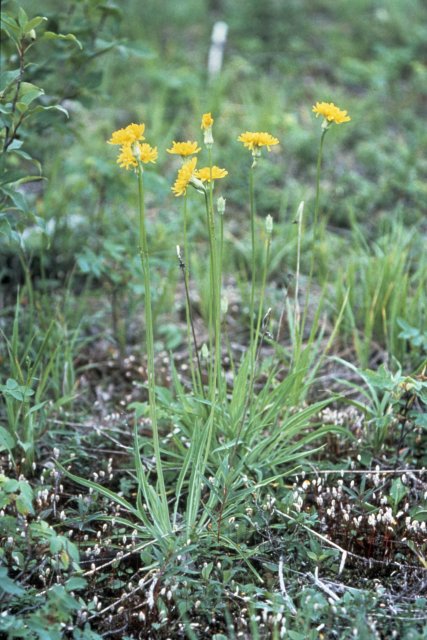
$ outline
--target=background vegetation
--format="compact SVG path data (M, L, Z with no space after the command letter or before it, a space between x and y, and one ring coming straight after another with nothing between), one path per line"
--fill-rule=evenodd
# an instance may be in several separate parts
M427 201L426 61L427 10L422 0L289 1L173 0L45 2L35 11L33 2L2 2L0 279L1 283L0 412L1 603L5 611L0 627L11 638L187 637L192 638L423 638L425 633L426 499ZM159 147L159 161L144 174L151 263L160 431L170 505L192 447L198 447L197 430L205 418L204 406L190 391L185 298L175 247L182 242L182 206L169 189L176 177L177 162L166 151L173 140L199 139L201 114L210 110L215 118L215 162L230 172L217 190L227 199L224 227L224 286L228 307L223 323L228 342L222 358L228 391L203 477L205 488L196 507L194 527L165 547L129 507L139 494L133 435L135 409L143 462L149 470L153 453L146 405L142 273L136 248L137 194L133 177L116 166L113 149L105 144L112 131L131 122L145 122L151 143ZM264 344L242 446L230 476L235 417L246 408L240 397L246 379L242 355L249 344L251 260L247 151L236 140L241 131L271 131L281 142L257 169L257 287L262 285L264 218L269 213L274 220L264 307L272 310ZM200 344L205 343L209 299L206 268L207 231L198 199L189 197L192 308ZM319 125L310 110L317 100L332 101L349 111L353 121L329 131L322 165L320 222L314 249L314 281L309 289ZM217 77L208 77L207 62L212 26L219 19L229 24L223 69ZM301 245L301 305L308 290L306 329L300 337L292 324L298 241ZM174 516L179 531L189 522L195 484L193 475L183 481ZM225 508L219 490L227 479L231 485ZM295 223L300 202L305 201L302 229ZM216 531L219 514L224 523L221 541Z

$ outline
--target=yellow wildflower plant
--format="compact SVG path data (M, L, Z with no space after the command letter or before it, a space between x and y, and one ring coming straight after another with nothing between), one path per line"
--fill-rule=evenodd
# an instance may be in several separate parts
M260 151L261 147L265 146L270 151L270 147L279 144L279 140L270 134L265 132L246 132L239 135L238 141L242 142L247 149L251 150L254 154Z
M318 102L313 106L312 110L316 115L316 117L323 116L327 123L332 123L339 124L351 121L351 119L348 115L347 111L339 109L334 103Z
M168 153L178 155L182 157L187 157L194 154L199 152L201 149L196 142L192 141L180 142L176 142L174 141L171 148L166 150Z
M136 142L140 142L146 138L144 138L145 124L143 123L138 124L132 123L124 128L119 129L113 132L111 137L108 141L109 144L118 145L130 145Z
M196 177L203 182L208 182L226 177L228 175L228 171L215 165L211 167L207 166L200 169L195 172Z
M183 163L178 172L177 178L172 188L171 188L174 193L176 197L186 194L186 190L192 179L197 178L195 174L197 162L197 158L195 157Z
M214 120L210 112L208 113L203 114L201 124L201 129L205 130L212 127L214 122Z
M143 123L138 124L132 123L125 127L114 131L108 143L121 146L120 152L117 159L119 166L127 170L138 166L138 162L147 163L156 161L158 154L156 147L152 147L146 143L140 143L144 140L145 124Z

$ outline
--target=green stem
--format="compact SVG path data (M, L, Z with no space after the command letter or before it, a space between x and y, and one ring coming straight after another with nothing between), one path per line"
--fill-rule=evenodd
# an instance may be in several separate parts
M210 198L205 191L205 200L209 237L210 259L210 292L211 296L210 305L213 333L213 338L214 354L211 358L209 382L210 386L210 396L211 408L207 426L207 436L204 460L204 466L206 464L210 449L215 422L215 416L216 406L218 399L218 394L221 388L221 314L220 310L221 290L221 281L222 277L219 268L220 260L218 256L218 251L214 217L212 192L210 189Z
M187 341L189 352L189 358L191 375L193 383L193 388L197 390L196 375L194 364L193 353L191 343L191 334L192 332L194 347L196 350L196 354L199 371L199 378L198 382L201 388L201 372L195 337L194 327L192 319L191 304L189 293L189 256L188 243L187 226L188 228L187 194L185 193L183 201L183 215L184 237L184 262L180 262L180 266L183 273L185 290L186 306Z
M312 246L309 276L306 291L303 316L299 333L299 343L303 338L304 330L307 318L308 310L308 303L312 282L314 270L315 254L316 242L318 238L318 224L320 204L320 179L323 150L324 141L327 130L327 128L322 130L317 161L316 178L316 190L313 223L312 242Z
M254 343L254 336L253 323L255 303L256 270L255 238L255 213L256 215L255 207L254 184L254 179L255 161L251 166L249 178L250 213L251 237L251 282L250 305L249 319L250 323L250 350L253 355Z
M262 280L260 296L257 323L255 333L255 337L254 341L255 345L258 345L259 338L263 313L263 307L266 287L266 283L268 268L270 251L271 241L271 236L269 233L265 242L265 260L264 264Z
M269 260L271 241L271 236L269 233L265 242L265 259L263 269L262 282L261 287L257 321L254 339L254 347L253 361L250 374L248 398L250 407L252 404L253 392L255 380L256 364L261 344L260 338L262 318L263 318L263 309Z
M209 208L211 241L211 246L214 250L212 263L213 271L213 288L215 289L213 322L214 320L214 331L215 357L213 377L214 387L220 392L221 372L221 299L222 277L221 254L221 244L222 240L221 235L222 231L220 228L220 234L217 241L216 234L214 212L213 196L214 182L212 178L212 147L208 144L208 161L210 170L209 193Z
M222 287L223 250L224 228L223 219L223 215L219 215L219 233L217 255L217 276L216 280L217 286L217 308L215 337L216 341L216 360L218 360L217 373L218 378L217 382L218 386L218 393L221 394L221 372L222 350L222 334L221 311Z
M221 277L218 271L219 260L218 257L214 215L212 204L212 198L205 192L205 200L207 219L209 237L210 259L210 303L211 335L211 353L214 348L213 373L211 368L212 375L210 380L212 397L216 396L217 380L220 374L219 368L221 359L221 321L220 308L221 286Z
M206 221L208 230L209 248L209 293L208 331L209 335L209 352L210 356L209 360L209 385L211 390L212 384L213 361L212 356L214 348L214 330L215 322L214 318L215 300L215 266L214 259L215 253L214 244L215 230L212 223L210 212L208 193L206 191L204 195L205 197Z
M194 389L199 390L204 399L206 397L202 381L203 380L202 371L199 355L199 350L194 325L192 314L191 305L188 282L186 272L186 265L182 260L180 253L178 251L178 257L180 269L183 273L186 301L187 323L187 337L190 355L191 369ZM194 368L191 347L191 343L190 332L193 340L193 344L197 365L197 377Z
M323 129L321 135L318 156L317 160L316 179L316 192L314 214L314 220L313 243L316 238L317 227L319 211L320 199L320 183L321 165L322 161L324 140L326 135L327 129Z
M145 223L144 189L143 182L143 170L141 164L138 162L138 185L139 207L139 251L143 273L144 280L145 300L145 314L147 361L149 406L150 417L152 425L153 442L156 464L157 477L161 499L166 513L168 507L161 458L156 407L155 376L154 349L153 324L151 298L151 289L149 265L148 247Z
M297 326L299 326L300 317L299 300L298 296L299 292L300 270L301 247L302 229L302 223L304 207L304 202L301 202L298 209L297 214L297 259L296 270L295 285L294 308L294 323L293 330L294 336Z

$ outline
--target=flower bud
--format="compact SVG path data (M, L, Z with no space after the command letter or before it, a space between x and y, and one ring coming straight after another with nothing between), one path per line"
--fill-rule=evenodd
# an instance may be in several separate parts
M200 179L193 175L190 180L189 183L198 191L202 193L206 193L206 188L204 184Z
M208 127L204 132L204 142L205 146L209 148L213 146L214 141L212 131L212 127Z
M265 225L266 233L269 235L271 235L273 230L273 219L271 215L269 213L266 217L265 221Z
M208 359L209 357L209 350L205 342L202 346L201 351L201 355L203 359Z
M217 210L219 215L224 215L226 203L226 199L221 196L217 198Z

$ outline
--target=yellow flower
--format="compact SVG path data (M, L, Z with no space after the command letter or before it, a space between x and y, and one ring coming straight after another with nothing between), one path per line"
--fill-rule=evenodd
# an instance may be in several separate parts
M144 143L138 146L139 150L140 161L144 163L149 163L147 162L155 163L157 159L158 155L157 147L151 147L148 143Z
M132 123L126 127L113 132L111 138L108 142L109 144L120 145L131 144L144 140L145 123L138 124Z
M117 162L121 168L125 168L127 170L132 167L137 167L138 165L137 161L132 151L132 148L130 144L126 144L122 146L119 156L118 155Z
M200 169L195 172L196 177L200 179L203 182L220 179L225 177L228 175L228 171L224 169L218 167L214 165L212 168L212 175L210 167L204 167Z
M129 168L138 166L138 155L140 161L144 163L152 162L153 163L157 160L158 154L156 147L152 147L146 143L140 144L136 141L133 145L127 143L122 146L120 153L117 159L119 166L128 170Z
M320 115L324 117L328 122L333 122L339 124L347 122L352 119L347 115L347 110L340 110L334 103L318 102L313 106L312 110L316 115L317 118Z
M203 114L201 124L201 129L205 130L212 127L214 122L214 120L210 112L208 113Z
M176 142L174 141L171 148L167 149L167 153L179 155L182 157L186 157L199 152L201 149L197 144L197 142L188 141L186 142Z
M258 151L262 146L266 146L269 152L271 146L279 144L279 140L268 133L264 132L245 132L239 136L238 140L244 144L244 146L254 152Z
M184 163L178 172L177 178L172 188L172 192L173 191L177 197L186 194L186 190L191 180L195 174L195 170L197 162L197 158L193 158L188 161Z

